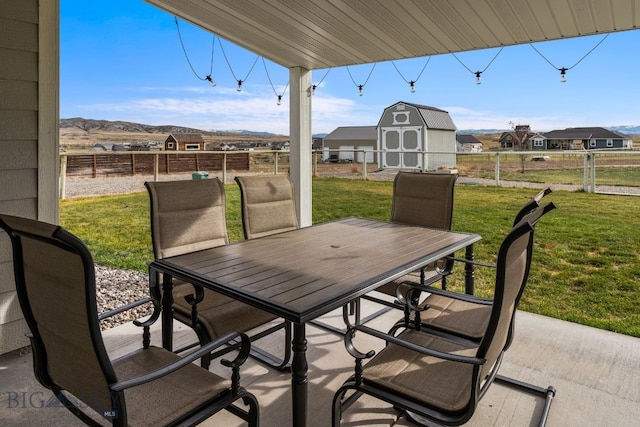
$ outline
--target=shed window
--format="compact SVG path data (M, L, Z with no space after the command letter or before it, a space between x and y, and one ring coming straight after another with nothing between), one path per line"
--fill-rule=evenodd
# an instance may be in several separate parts
M198 150L200 149L200 145L198 144L185 144L185 150Z
M174 147L174 143L172 142L168 142L167 145L167 149L173 149Z
M613 141L614 140L607 140L606 145L606 146L610 148L614 146Z
M543 145L543 141L541 140L534 140L534 146L538 147L542 147Z
M589 145L591 147L596 147L596 141L594 140L590 140Z
M405 111L401 112L393 112L393 125L409 124L409 111Z

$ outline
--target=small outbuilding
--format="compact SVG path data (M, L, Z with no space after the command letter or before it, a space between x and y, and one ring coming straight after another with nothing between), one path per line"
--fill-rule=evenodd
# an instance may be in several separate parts
M477 139L474 135L470 134L456 134L457 150L458 152L477 153L482 152L483 148L482 142Z
M380 168L418 169L423 171L454 168L456 164L456 127L448 112L434 107L404 102L399 102L385 109L377 126L378 134L378 149L381 153L378 163Z
M367 163L377 162L378 156L375 152L377 145L377 130L376 126L346 126L337 128L333 131L325 136L323 143L323 161L339 161L343 162L355 161L361 163L366 156Z
M205 142L201 134L197 133L177 133L173 134L170 134L165 141L164 145L166 151L201 151L205 149Z

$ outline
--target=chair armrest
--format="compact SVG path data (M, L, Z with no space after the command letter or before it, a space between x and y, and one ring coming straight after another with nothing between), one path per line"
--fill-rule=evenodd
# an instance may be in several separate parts
M132 309L142 305L146 303L153 302L151 298L146 297L139 300L130 303L112 310L102 313L98 315L98 320L103 320L107 318L112 317L116 315Z
M461 363L477 365L483 365L487 361L481 358L457 355L443 352L424 347L418 345L401 339L401 338L385 333L376 330L362 325L356 325L348 330L345 336L345 345L352 356L356 357L349 349L355 349L352 340L355 333L357 331L376 337L390 343L401 346L416 352L441 359ZM372 350L365 354L356 350L357 354L367 356L364 358L370 358L376 353Z
M486 267L491 268L496 268L496 264L486 263L483 262L473 261L463 258L451 257L447 257L448 260L465 263L472 264L478 266Z
M238 356L232 361L223 360L222 362L225 366L238 367L244 363L248 357L251 344L247 335L243 333L230 333L220 338L205 345L174 362L161 368L139 376L111 384L110 387L113 391L120 391L146 383L147 383L176 371L186 366L205 355L209 354L214 350L234 339L240 337L242 342Z

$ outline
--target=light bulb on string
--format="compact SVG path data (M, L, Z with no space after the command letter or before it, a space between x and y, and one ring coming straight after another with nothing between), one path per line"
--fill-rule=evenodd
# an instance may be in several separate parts
M415 83L414 81L410 81L410 89L411 93L415 93Z
M359 95L359 96L363 96L363 85L358 85Z
M216 85L215 80L214 82L211 76L212 75L207 75L205 78L205 80L206 80L210 83L211 87L215 87Z
M282 95L278 95L277 98L277 105L280 106L281 104Z
M566 74L567 68L563 67L559 69L560 73L560 81L563 83L567 82L566 81Z
M475 72L476 80L476 84L479 85L481 84L481 76L482 72L481 71L477 71Z
M242 85L243 81L242 80L238 80L237 91L237 92L241 92L242 90Z

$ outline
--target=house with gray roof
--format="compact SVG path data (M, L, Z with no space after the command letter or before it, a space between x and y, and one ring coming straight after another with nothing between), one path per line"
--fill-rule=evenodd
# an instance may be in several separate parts
M632 148L633 142L631 137L617 132L611 131L601 127L578 127L574 128L567 128L563 130L555 130L543 134L546 140L546 149L552 150L555 149L561 150L574 149L628 149Z
M367 163L378 162L378 156L375 151L377 148L377 131L376 126L343 126L336 129L324 137L323 146L323 161L351 161L362 162L365 155Z
M477 139L474 135L470 134L456 134L457 151L462 152L475 153L482 152L483 146L482 142Z
M381 152L379 166L383 168L415 169L424 171L451 168L456 167L456 127L448 112L434 107L404 102L398 102L385 109L377 126L378 134L378 148Z

